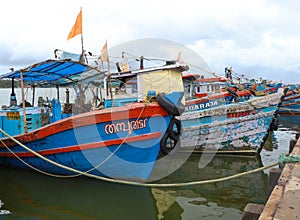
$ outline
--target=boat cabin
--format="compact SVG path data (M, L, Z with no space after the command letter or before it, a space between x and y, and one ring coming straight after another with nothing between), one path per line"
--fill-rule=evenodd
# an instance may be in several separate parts
M13 85L12 89L9 106L3 105L0 111L0 128L6 131L11 135L15 135L28 132L54 122L71 116L75 114L106 108L117 107L136 102L148 102L155 101L156 95L162 93L170 93L174 91L183 91L181 73L189 67L174 63L169 65L135 70L131 70L125 67L114 73L106 73L94 67L78 62L70 60L47 60L31 66L25 69L11 72L1 76L0 78L7 78L12 80L12 85L15 79L21 80L22 99L21 105L17 103ZM35 92L37 87L46 88L54 87L57 91L55 97L50 98L41 96L39 93L37 101ZM25 87L24 82L32 87L33 94L31 103L25 98L24 91ZM73 100L70 100L70 89L74 90ZM60 89L65 89L65 94L61 94ZM61 102L63 95L66 102Z

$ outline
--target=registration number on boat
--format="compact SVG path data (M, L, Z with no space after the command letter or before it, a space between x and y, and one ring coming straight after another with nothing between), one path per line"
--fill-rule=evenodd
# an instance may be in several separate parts
M7 112L6 115L8 120L19 120L20 118L20 113L18 112Z

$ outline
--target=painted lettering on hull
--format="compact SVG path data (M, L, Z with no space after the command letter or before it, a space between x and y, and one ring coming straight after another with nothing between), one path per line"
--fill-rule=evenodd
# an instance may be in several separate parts
M104 130L106 134L112 134L120 132L128 132L128 134L131 134L133 130L138 130L146 127L146 125L147 117L146 119L134 120L130 121L113 123L105 125Z
M19 120L20 118L20 113L18 112L7 112L6 115L8 120Z
M251 114L251 111L243 111L245 112L241 112L229 113L227 114L227 118L235 118L247 116Z
M218 101L209 101L211 102L207 102L198 104L190 105L185 107L185 111L190 111L199 110L206 109L212 107L217 106L219 105Z

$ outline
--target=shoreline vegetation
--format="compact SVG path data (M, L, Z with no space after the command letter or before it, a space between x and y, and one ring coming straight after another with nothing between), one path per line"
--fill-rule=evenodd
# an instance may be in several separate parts
M11 80L0 80L0 88L11 88ZM20 82L19 81L15 81L14 84L15 88L19 88L20 86Z

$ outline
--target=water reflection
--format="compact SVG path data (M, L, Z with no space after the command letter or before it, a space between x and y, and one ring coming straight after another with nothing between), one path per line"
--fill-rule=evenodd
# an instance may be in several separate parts
M274 131L269 131L266 139L263 146L263 149L269 151L273 151L274 149L278 149L277 140L276 136L275 135Z
M158 219L193 219L194 217L198 219L241 219L241 214L243 209L249 202L258 203L265 203L266 199L268 177L262 170L261 172L218 183L201 185L176 189L152 189L152 194L155 199L158 212ZM199 155L193 154L190 158L179 170L159 182L179 182L212 179L228 176L261 167L262 163L260 156L245 157L237 156L217 156L204 168L198 169L199 159Z
M240 219L244 207L248 202L265 203L266 197L267 175L261 172L222 182L189 187L173 188L152 188L127 186L103 182L87 178L65 179L50 177L34 172L1 166L0 173L1 178L0 185L0 194L7 208L13 213L7 219L125 219L191 219L195 217L209 219ZM200 155L195 154L178 170L166 178L158 182L181 182L211 179L224 177L260 167L262 163L260 157L217 156L204 168L198 169Z
M95 180L88 178L82 178L64 179L45 176L42 174L13 168L1 167L0 172L1 179L0 184L0 194L6 206L12 213L7 219L101 219L124 219L125 216L128 219L156 219L157 214L152 195L150 189L143 187L135 187L113 184Z

